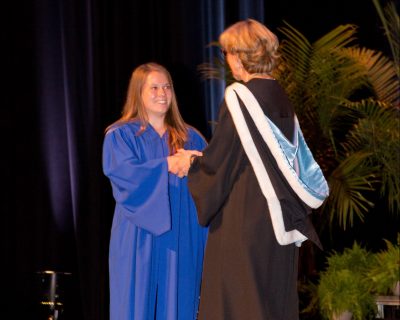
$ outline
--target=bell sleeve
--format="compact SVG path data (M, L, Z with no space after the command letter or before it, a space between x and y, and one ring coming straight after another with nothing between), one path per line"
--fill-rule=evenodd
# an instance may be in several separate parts
M171 229L171 217L168 190L168 166L166 157L148 160L144 159L143 151L140 149L144 147L148 148L152 147L152 143L141 145L137 143L135 134L129 134L120 128L107 133L104 140L103 147L103 170L105 175L110 179L114 198L116 202L117 210L121 210L124 217L137 226L157 235L162 234Z
M217 214L223 205L231 190L244 157L243 151L230 114L224 102L221 105L218 123L210 143L203 151L203 156L196 157L191 166L188 176L188 185L194 201L196 205L199 223L203 226L208 226L211 221Z

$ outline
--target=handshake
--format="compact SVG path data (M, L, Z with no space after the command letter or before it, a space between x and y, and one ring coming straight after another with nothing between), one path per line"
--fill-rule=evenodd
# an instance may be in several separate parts
M170 156L167 157L168 167L168 171L172 173L177 175L178 177L182 178L187 175L191 164L191 159L192 155L197 156L202 156L202 152L195 150L190 150L178 149L178 150L174 155Z

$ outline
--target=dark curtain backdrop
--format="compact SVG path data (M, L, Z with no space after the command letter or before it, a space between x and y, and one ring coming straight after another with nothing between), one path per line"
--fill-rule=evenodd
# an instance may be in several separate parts
M1 9L2 71L1 120L3 186L1 206L2 290L3 298L0 303L0 319L42 319L38 315L44 308L38 307L42 291L49 283L37 273L48 269L71 274L59 277L60 300L65 308L59 319L88 319L99 320L108 319L108 241L114 205L109 184L102 174L101 153L104 128L119 117L131 72L139 64L150 61L156 61L166 66L172 74L182 115L187 122L195 126L208 138L212 136L211 122L216 119L225 84L214 81L202 81L197 70L198 64L210 60L218 53L206 47L224 28L237 20L252 17L264 22L274 31L286 20L313 40L342 23L355 23L360 25L364 44L371 48L386 49L372 1L338 1L329 4L318 1L281 1L273 4L267 1L179 0L114 1L98 0L22 0L3 3Z

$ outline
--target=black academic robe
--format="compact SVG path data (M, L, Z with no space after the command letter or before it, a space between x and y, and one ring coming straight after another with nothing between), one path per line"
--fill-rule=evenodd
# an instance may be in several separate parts
M188 178L189 188L197 207L199 223L204 226L209 226L209 235L206 247L200 303L199 320L287 320L298 319L298 302L297 285L298 263L298 247L294 244L282 246L276 241L266 200L262 193L253 169L242 146L229 111L224 101L220 109L218 124L209 145L203 152L203 156L195 159L189 172ZM281 204L286 231L297 229L320 246L318 238L308 216L311 211L296 195L285 180L268 148L258 132L245 107L241 105L248 126ZM287 138L292 140L294 128L294 110L286 94L276 80L254 79L245 84L255 96L265 113L278 127Z

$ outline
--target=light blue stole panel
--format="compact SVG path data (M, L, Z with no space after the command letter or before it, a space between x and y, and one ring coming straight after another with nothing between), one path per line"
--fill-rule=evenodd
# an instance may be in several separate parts
M295 135L292 144L282 133L264 114L257 100L247 87L239 83L235 83L226 88L225 99L243 147L253 168L262 192L267 201L275 236L279 244L286 245L294 243L298 246L308 238L297 230L286 231L282 214L282 209L272 183L252 138L239 104L236 94L240 97L253 120L264 141L273 155L280 170L290 186L303 202L312 208L318 208L329 194L329 188L321 169L314 159L305 141L296 116L295 120Z

